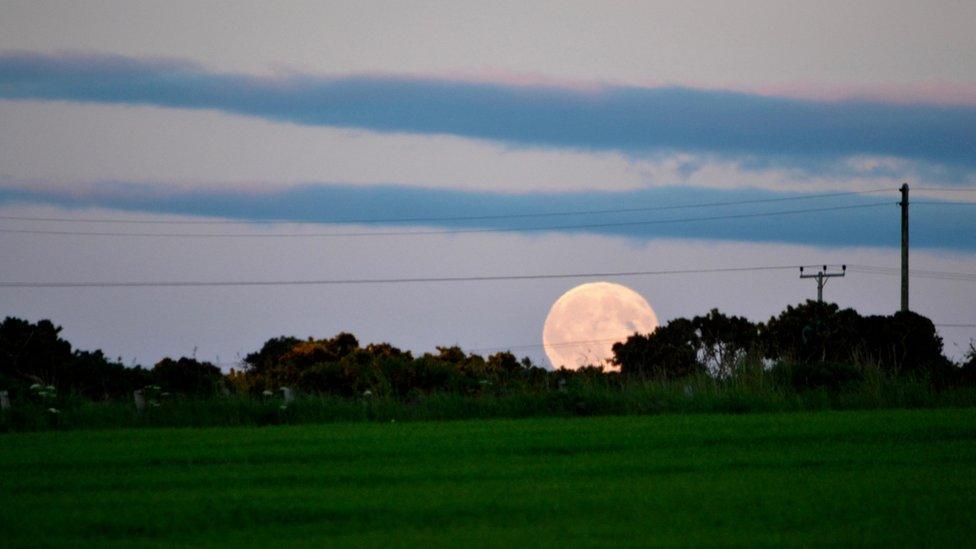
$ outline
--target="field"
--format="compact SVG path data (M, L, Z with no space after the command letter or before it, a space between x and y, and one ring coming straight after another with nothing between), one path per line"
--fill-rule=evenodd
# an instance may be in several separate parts
M73 545L265 544L396 545L595 545L616 544L769 545L773 544L966 545L976 544L976 408L734 415L677 415L394 423L336 423L325 425L183 429L155 428L9 434L0 435L0 546Z

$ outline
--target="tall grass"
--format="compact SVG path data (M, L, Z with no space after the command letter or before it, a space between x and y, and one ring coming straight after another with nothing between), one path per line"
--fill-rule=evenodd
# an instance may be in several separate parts
M797 390L765 376L740 375L724 381L705 376L679 381L615 381L604 378L580 379L559 390L521 390L497 394L437 393L401 398L387 396L347 398L327 395L301 395L286 406L277 398L258 398L242 395L217 396L203 399L173 398L138 413L133 403L116 401L94 402L77 397L60 400L57 414L49 410L48 403L17 401L11 410L0 412L0 431L22 431L56 429L90 429L138 427L252 426L335 422L451 420L485 418L565 417L600 415L639 415L673 413L732 413L903 408L976 407L976 386L939 389L927 382L873 375L838 389Z

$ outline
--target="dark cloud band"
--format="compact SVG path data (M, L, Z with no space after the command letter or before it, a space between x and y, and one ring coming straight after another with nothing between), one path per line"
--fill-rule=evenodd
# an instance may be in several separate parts
M695 151L744 156L758 159L781 158L803 163L861 154L894 156L966 169L976 165L976 107L891 104L865 101L821 102L768 97L759 95L672 87L658 88L606 87L590 91L538 86L520 86L397 77L355 76L329 78L304 75L265 77L211 72L190 63L109 56L53 55L19 52L0 54L0 98L154 105L175 108L209 109L299 124L359 128L378 131L453 135L522 145L620 151L630 155L672 150Z
M389 231L393 227L418 226L448 229L495 229L539 235L543 226L555 227L551 232L618 236L641 240L675 238L792 243L835 247L866 246L896 248L900 242L900 216L895 189L864 195L826 194L820 197L749 189L721 190L686 187L666 187L615 193L597 192L511 195L392 186L312 185L256 194L231 191L186 191L119 183L102 185L89 192L63 192L0 188L0 204L39 203L71 208L103 207L133 212L221 217L229 220L303 222L331 224L370 219L400 220L373 226L377 231ZM976 207L928 202L912 208L912 244L916 247L976 252ZM166 228L110 226L97 231L172 232ZM797 209L811 210L803 215L752 216ZM593 212L546 218L533 215L542 212L584 212ZM673 210L650 209L678 205L698 205L702 207ZM859 208L889 201L887 206ZM666 222L687 217L689 222ZM94 230L86 225L77 232ZM403 218L422 219L413 223ZM78 227L57 228L71 231Z

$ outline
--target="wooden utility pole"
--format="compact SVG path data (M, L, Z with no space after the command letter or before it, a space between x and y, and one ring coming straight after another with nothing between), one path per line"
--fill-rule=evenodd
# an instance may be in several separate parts
M804 267L800 267L800 279L813 278L817 280L817 302L823 302L823 289L828 279L834 277L843 277L846 273L846 265L842 265L842 269L841 272L828 272L828 266L824 265L816 274L804 274Z
M905 312L909 311L909 187L907 183L903 183L900 189L902 197L900 202L901 210L901 311Z

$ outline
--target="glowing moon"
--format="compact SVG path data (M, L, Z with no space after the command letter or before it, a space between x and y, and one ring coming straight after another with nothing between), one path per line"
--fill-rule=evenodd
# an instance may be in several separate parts
M613 356L612 345L636 333L650 333L659 326L656 314L646 300L638 293L622 285L604 282L582 284L566 292L552 306L544 324L543 343L547 357L555 368L577 369L587 365L602 365L607 370L615 371L620 369L609 365L605 361Z

